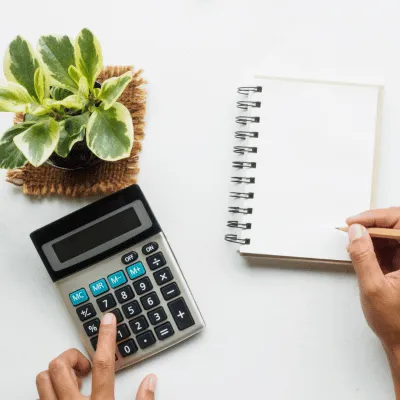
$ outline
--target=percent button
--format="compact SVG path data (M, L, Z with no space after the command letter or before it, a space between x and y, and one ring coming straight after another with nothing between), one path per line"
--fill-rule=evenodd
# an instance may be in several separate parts
M89 337L96 335L98 333L100 324L100 320L97 318L84 324L83 326L85 330L85 331Z

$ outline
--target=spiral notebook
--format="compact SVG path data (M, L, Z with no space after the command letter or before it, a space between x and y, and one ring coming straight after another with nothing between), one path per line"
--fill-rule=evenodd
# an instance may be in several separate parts
M321 261L348 262L349 258L346 250L347 236L334 228L343 225L346 217L370 208L374 206L378 164L377 153L381 119L383 86L265 77L257 77L252 86L239 88L238 111L234 150L235 158L233 163L228 226L230 231L225 237L228 241L240 244L240 255L272 257Z

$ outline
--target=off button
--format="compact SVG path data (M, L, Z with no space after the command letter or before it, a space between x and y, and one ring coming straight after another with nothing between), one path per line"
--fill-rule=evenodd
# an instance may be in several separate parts
M151 242L142 247L142 251L144 255L148 255L152 253L157 250L159 246L158 245L156 242Z
M138 257L138 254L134 251L132 251L122 256L121 261L126 265L130 264L135 261Z

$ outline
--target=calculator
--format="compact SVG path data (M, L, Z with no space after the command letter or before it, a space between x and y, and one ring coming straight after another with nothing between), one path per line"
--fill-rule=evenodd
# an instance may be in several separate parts
M205 324L170 246L138 184L132 186L99 200L33 232L30 236L51 278L55 284L76 327L89 356L93 357L96 347L101 318L105 312L111 312L116 316L117 324L116 347L116 370L132 365L180 342L201 331Z

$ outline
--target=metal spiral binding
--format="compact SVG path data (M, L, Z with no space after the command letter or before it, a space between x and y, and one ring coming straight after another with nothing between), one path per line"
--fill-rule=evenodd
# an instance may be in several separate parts
M237 107L244 110L248 110L250 108L260 108L261 106L261 102L257 101L238 101L237 103Z
M245 140L243 139L250 138L258 138L258 132L242 131L236 131L235 134L235 138Z
M235 132L235 139L244 140L258 138L260 132L248 130L239 130ZM237 102L237 108L242 110L257 109L261 107L261 102L249 100L242 100ZM236 117L236 123L240 125L246 125L260 122L260 116L243 115ZM250 238L241 238L235 234L228 234L224 236L226 241L244 245L250 244ZM243 222L236 220L231 220L226 223L229 228L236 228L244 230L251 229L251 222ZM257 153L257 147L251 146L234 146L233 150L235 154L242 155L249 153ZM257 166L256 162L250 161L233 161L233 167L239 169L251 169ZM244 95L248 95L252 93L258 93L262 92L262 86L255 86L253 87L238 87L238 93ZM235 214L241 214L245 215L252 214L253 209L246 207L230 206L228 212ZM255 183L255 177L246 177L232 176L231 182L239 184L251 184ZM236 192L230 192L230 197L238 199L254 199L254 192Z
M240 94L247 95L254 92L262 92L262 87L260 86L256 86L254 87L239 87L237 91Z
M239 146L234 146L234 152L238 154L253 153L257 153L257 147Z
M251 223L241 223L238 221L228 221L227 226L233 228L239 228L244 230L247 229L251 229Z
M228 208L229 212L233 213L248 214L252 214L252 208L248 208L234 207L230 207Z
M239 237L235 234L228 234L226 235L225 236L225 240L229 242L245 245L251 244L250 243L250 239L246 238L245 239L237 238Z
M236 123L243 125L245 125L249 123L259 123L260 121L260 117L244 116L240 116L236 117Z
M235 198L252 199L254 198L254 193L250 192L246 193L242 192L230 192L230 197Z

